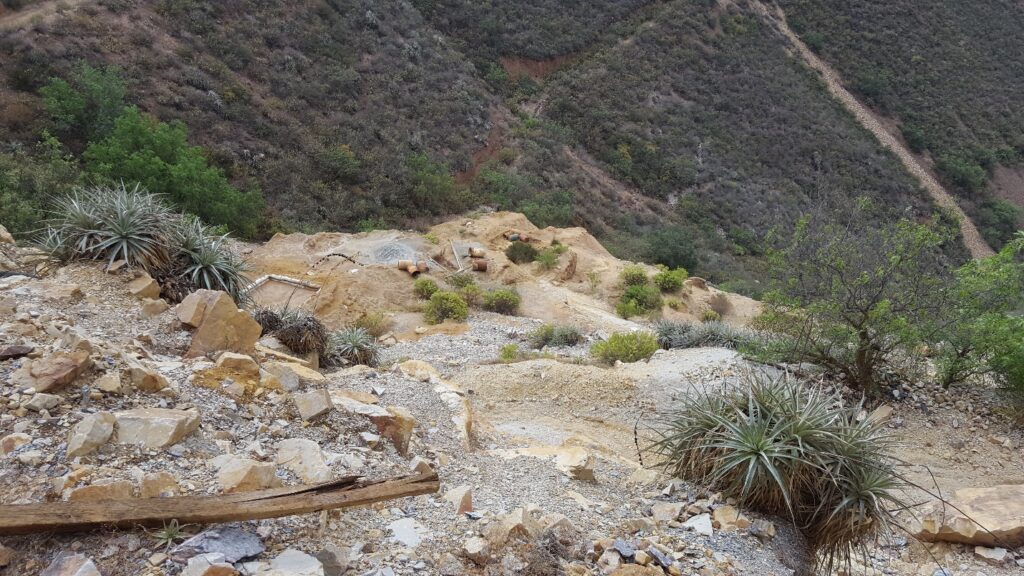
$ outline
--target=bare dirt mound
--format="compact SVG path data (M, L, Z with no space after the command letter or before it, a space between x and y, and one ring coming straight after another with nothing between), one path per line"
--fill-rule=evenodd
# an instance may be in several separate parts
M415 313L423 303L412 293L413 277L398 268L397 262L406 260L427 262L429 270L424 274L440 283L454 271L472 267L471 248L487 265L486 271L470 272L485 289L512 285L523 297L521 315L551 322L571 324L593 331L618 331L638 329L638 324L616 316L613 305L621 290L619 274L629 263L613 257L585 228L536 228L522 213L498 212L471 217L460 217L432 228L427 235L389 230L355 234L330 233L277 235L264 245L249 247L247 256L255 278L274 274L319 286L319 294L302 299L331 327L345 324L368 312ZM755 300L720 291L698 279L691 279L676 297L679 302L675 311L665 307L665 317L678 320L698 320L705 310L716 310L727 323L747 324L761 309ZM545 269L538 264L514 264L503 254L516 234L539 250L558 244L567 248L553 268ZM288 290L274 289L274 299L263 304L281 306L290 303ZM657 269L648 267L651 274Z

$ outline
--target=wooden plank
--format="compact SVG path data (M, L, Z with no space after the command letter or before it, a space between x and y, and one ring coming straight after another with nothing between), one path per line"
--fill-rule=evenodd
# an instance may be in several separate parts
M262 519L311 513L325 510L366 505L385 500L437 492L440 484L435 472L371 482L358 482L355 477L347 477L315 485L290 487L218 496L211 496L59 502L15 505L0 505L0 536L20 535L47 532L75 532L114 528L159 527L172 520L185 524L207 524Z

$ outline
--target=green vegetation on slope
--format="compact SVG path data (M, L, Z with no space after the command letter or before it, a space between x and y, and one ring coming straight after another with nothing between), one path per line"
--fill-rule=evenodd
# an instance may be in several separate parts
M940 0L931 2L848 0L780 0L791 25L804 41L836 67L857 94L885 115L898 119L903 137L914 151L931 155L942 178L960 192L966 211L975 219L986 239L997 248L1009 239L1014 229L1024 223L1020 209L986 192L989 175L996 165L1019 165L1024 152L1024 11L1016 0Z

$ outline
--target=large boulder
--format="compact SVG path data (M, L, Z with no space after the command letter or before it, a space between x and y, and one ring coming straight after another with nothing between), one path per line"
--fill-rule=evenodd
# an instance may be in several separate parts
M158 299L160 295L161 289L159 283L147 274L143 274L133 280L128 285L129 291L135 296L143 300L150 299Z
M198 290L185 298L176 310L179 320L186 324L197 328L193 335L191 345L185 357L200 357L214 352L227 351L243 354L253 354L261 332L261 327L250 315L239 309L229 295L222 291Z
M0 244L15 244L15 240L9 232L4 226L0 225Z
M121 444L135 444L151 449L167 447L178 442L187 435L198 428L200 421L199 412L156 408L144 408L124 411L115 413L116 427L116 441Z
M258 490L281 486L281 481L276 477L274 464L256 461L248 458L232 456L220 465L217 476L218 482L223 492L228 493Z
M950 497L947 506L940 502L934 502L922 517L918 538L925 541L943 541L985 546L1013 547L1024 545L1024 484L1016 485L1003 485L984 488L966 488L958 490Z

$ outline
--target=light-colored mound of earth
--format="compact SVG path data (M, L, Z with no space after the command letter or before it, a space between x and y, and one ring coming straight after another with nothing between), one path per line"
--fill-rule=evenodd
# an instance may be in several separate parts
M470 272L484 288L512 286L523 296L522 315L562 324L573 324L587 330L618 331L635 329L638 325L615 315L614 304L621 290L619 275L625 266L632 264L614 257L584 228L536 228L522 213L498 212L471 217L460 217L432 228L428 234L394 231L358 233L278 234L265 244L246 249L254 278L273 275L315 285L315 294L298 285L280 284L257 293L257 301L263 305L305 307L314 311L330 327L339 327L368 312L387 311L395 313L396 332L408 331L423 321L416 313L422 304L413 294L413 277L396 266L401 260L426 261L431 269L424 275L442 284L445 277L461 268L469 268L469 248L483 249L488 266L487 272ZM694 277L676 297L679 301L676 311L665 306L664 317L675 320L698 320L706 310L715 310L725 322L744 326L760 311L759 303L751 299L719 290ZM519 233L539 250L557 243L567 247L554 268L545 271L539 264L516 265L504 255L510 233ZM652 275L657 268L645 266Z

